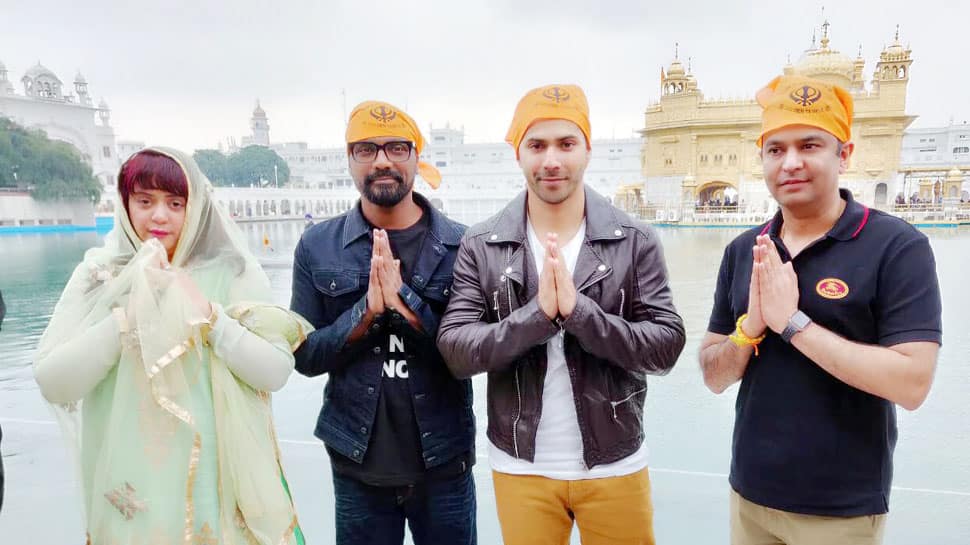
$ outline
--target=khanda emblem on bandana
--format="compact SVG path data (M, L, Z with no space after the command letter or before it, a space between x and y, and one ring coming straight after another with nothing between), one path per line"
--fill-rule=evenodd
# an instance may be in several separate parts
M370 115L379 122L385 124L394 120L397 116L397 111L382 105L374 108L370 110Z
M558 104L567 101L571 98L569 93L565 90L559 87L552 87L542 92L542 96Z
M792 91L789 96L797 104L803 107L806 107L816 102L821 98L822 94L820 90L810 86L803 86Z

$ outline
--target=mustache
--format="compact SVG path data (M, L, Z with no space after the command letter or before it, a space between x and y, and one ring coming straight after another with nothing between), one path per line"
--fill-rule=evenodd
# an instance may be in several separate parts
M364 181L365 185L369 185L379 178L383 178L388 177L392 178L399 183L404 183L403 175L391 169L385 169L383 170L379 170L367 175Z

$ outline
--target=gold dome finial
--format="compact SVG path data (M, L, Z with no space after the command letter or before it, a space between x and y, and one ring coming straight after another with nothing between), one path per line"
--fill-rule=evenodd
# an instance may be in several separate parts
M823 32L821 42L821 47L824 51L828 49L828 45L830 41L828 35L828 29L830 24L826 19L822 25Z

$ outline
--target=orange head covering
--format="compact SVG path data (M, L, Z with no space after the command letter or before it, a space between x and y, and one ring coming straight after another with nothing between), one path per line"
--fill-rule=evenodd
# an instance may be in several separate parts
M586 97L583 91L579 86L570 84L551 84L531 90L518 102L512 122L505 139L515 150L518 159L518 148L525 134L534 122L544 119L561 119L573 122L580 128L586 139L587 150L591 147L591 130L589 118L589 109Z
M407 113L388 103L377 101L365 101L356 106L351 113L348 121L345 138L348 144L378 137L399 137L413 142L416 154L420 154L424 147L425 141L416 123ZM435 167L420 160L417 165L419 174L432 188L437 189L441 181L441 174Z
M761 133L756 144L761 147L766 134L791 125L804 125L818 127L830 133L843 143L850 139L853 110L853 101L851 95L842 87L811 78L800 76L778 76L757 92L756 99L763 108Z

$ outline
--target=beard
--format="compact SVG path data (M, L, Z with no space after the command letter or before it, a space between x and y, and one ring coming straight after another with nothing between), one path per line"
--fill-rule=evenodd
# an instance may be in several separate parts
M410 191L413 186L413 180L409 183L405 182L403 177L399 172L388 169L376 171L366 176L360 189L364 198L377 206L390 208L399 204ZM394 179L396 183L390 184L385 182L380 184L374 184L375 180L388 177Z
M579 187L579 182L569 175L559 188L548 188L543 185L541 176L536 176L528 181L528 184L537 198L547 204L556 205L560 204L568 199Z

